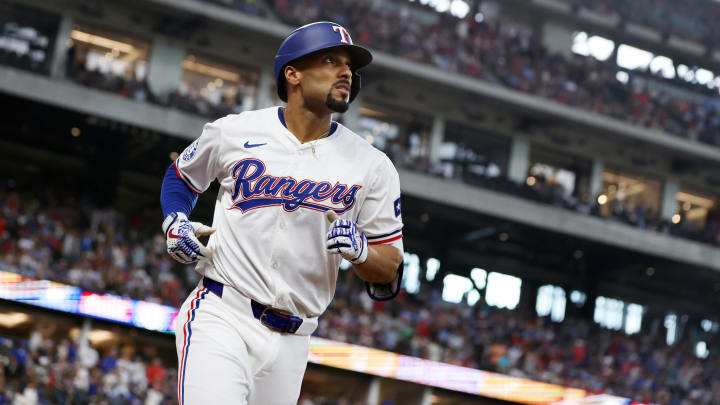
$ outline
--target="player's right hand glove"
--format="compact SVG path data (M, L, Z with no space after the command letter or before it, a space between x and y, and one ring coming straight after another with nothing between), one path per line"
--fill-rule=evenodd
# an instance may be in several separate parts
M187 264L196 262L201 259L209 259L212 254L211 250L202 244L197 238L197 236L209 235L215 232L213 228L198 222L190 222L185 214L180 212L169 214L162 224L162 228L166 236L167 251L173 259L181 263Z

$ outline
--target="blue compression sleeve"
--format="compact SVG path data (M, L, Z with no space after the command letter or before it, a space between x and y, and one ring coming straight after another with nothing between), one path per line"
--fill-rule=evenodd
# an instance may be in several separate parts
M183 212L188 218L196 203L198 196L178 177L173 163L167 170L162 184L160 200L164 219L173 212Z

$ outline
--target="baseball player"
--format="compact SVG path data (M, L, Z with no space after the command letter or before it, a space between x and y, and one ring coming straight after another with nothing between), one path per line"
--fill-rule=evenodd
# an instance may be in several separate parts
M332 22L318 22L298 28L285 39L276 55L274 67L278 95L288 105L230 115L205 125L202 134L170 166L163 181L161 200L168 253L181 263L197 263L196 270L204 277L184 303L176 321L176 343L179 362L179 404L296 404L308 358L310 336L334 295L338 269L343 258L351 262L357 275L366 282L368 294L379 301L395 297L400 287L403 252L399 176L387 156L330 117L333 112L345 112L361 88L358 70L372 62L371 52L353 43L348 30ZM211 227L188 220L199 193L205 191L216 178L220 184ZM206 247L197 239L210 234Z

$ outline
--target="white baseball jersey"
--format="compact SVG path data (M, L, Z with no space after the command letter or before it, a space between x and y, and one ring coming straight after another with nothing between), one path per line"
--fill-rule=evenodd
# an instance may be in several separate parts
M192 190L198 193L204 192L215 178L220 182L212 226L217 230L209 239L208 246L213 252L212 259L198 262L196 272L233 287L256 301L300 316L313 317L322 314L333 298L341 256L327 253L326 237L330 224L325 215L325 210L334 209L340 218L353 220L366 235L370 244L388 243L403 251L399 177L388 157L342 125L333 123L329 136L302 144L284 125L280 106L228 116L205 125L201 136L189 146L174 163L178 174Z

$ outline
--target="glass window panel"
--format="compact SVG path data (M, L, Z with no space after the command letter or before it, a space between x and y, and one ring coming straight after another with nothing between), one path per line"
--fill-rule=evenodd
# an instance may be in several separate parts
M657 180L641 176L615 171L604 171L603 176L603 186L601 194L596 199L599 205L599 215L607 217L611 216L622 221L644 227L649 218L656 218L660 211L661 191L661 183Z
M370 102L366 102L361 108L356 133L387 154L397 167L401 167L423 172L429 172L429 152L432 121L430 116Z
M510 139L491 134L487 131L475 128L452 121L447 121L442 143L438 151L439 166L432 168L434 172L446 178L454 178L461 179L466 182L492 188L493 184L503 181L507 168L510 151Z
M68 53L68 62L66 74L71 79L88 86L118 93L128 97L140 100L145 100L151 97L145 81L147 76L147 69L150 47L150 42L131 35L118 33L113 31L82 25L76 25L71 32Z
M52 55L61 16L40 10L6 2L0 2L0 64L44 74L49 74Z
M541 201L555 205L570 208L588 214L592 206L589 191L589 181L592 162L588 159L556 151L534 144L531 149L529 170L526 184L532 191L532 195Z
M697 193L686 190L683 190L677 193L677 212L685 221L693 223L696 227L704 227L708 222L709 217L711 222L720 222L720 218L717 218L718 205L715 200L710 197Z
M228 114L237 113L254 108L258 79L258 73L251 69L241 67L212 58L191 54L184 59L180 85L174 101L174 106L186 111L212 117L220 117Z

